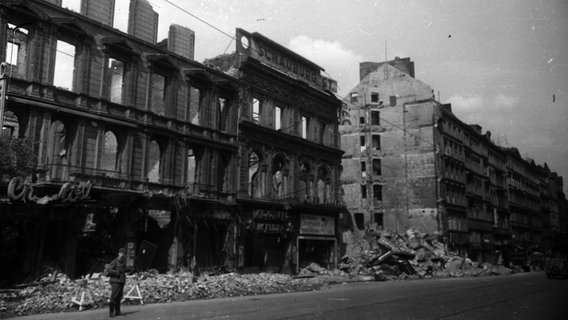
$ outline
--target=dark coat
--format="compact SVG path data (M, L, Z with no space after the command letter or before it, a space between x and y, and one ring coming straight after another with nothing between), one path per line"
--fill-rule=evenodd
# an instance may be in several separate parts
M106 270L106 275L110 277L109 282L112 283L117 283L124 284L126 281L126 260L123 256L121 260L121 258L117 258L115 259L111 262Z

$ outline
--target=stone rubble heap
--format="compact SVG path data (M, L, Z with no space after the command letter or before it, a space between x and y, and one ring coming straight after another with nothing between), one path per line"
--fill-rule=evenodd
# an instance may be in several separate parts
M372 229L368 229L362 238L356 241L355 249L350 250L350 254L343 257L340 261L338 267L341 272L351 277L361 277L365 280L379 280L440 277L455 277L512 274L512 270L501 265L494 265L487 263L480 263L472 261L446 249L443 243L437 240L437 237L428 235L412 229L408 230L404 236L386 231L380 231ZM301 274L338 275L338 271L328 271L314 264L312 264L301 270Z
M320 279L310 278L296 278L288 275L267 273L249 274L228 273L217 275L202 275L196 278L191 272L182 272L161 274L154 270L128 276L124 291L125 296L138 283L144 303L158 303L222 297L243 296L287 292L310 291L320 289L327 284ZM107 277L103 277L99 274L93 274L88 277L76 280L69 279L65 274L56 272L47 275L36 282L19 288L0 290L0 318L8 316L17 316L53 312L75 311L79 310L79 305L71 300L80 300L81 292L87 292L84 309L107 308L110 289ZM140 299L129 299L124 302L129 304L140 304ZM132 295L137 295L137 291L133 291Z

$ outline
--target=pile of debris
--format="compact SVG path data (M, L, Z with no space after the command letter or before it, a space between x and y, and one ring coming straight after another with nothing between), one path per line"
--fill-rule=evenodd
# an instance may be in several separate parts
M354 246L358 248L350 250L350 254L343 257L340 261L338 267L340 271L352 277L361 277L365 280L376 280L380 281L398 279L444 277L455 277L488 275L511 274L512 270L501 265L492 265L488 263L478 263L447 250L443 243L438 240L436 236L425 234L413 229L409 229L404 236L386 231L367 229L362 239ZM312 264L301 270L301 274L336 274L337 272L327 271Z
M267 273L253 274L244 274L230 273L214 275L203 275L196 277L190 272L182 272L161 274L154 270L128 275L123 294L131 296L125 303L139 304L141 299L145 303L155 303L224 297L318 290L327 284L320 279L295 278L288 275ZM62 273L55 272L44 277L33 283L22 285L12 289L0 289L0 317L53 312L74 311L86 308L106 308L111 289L107 278L96 273L77 280L72 280ZM135 290L137 284L139 291Z

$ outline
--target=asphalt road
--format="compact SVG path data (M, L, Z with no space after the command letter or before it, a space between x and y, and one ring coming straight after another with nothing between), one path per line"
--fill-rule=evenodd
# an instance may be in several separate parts
M457 319L545 319L568 319L568 279L547 279L542 271L505 276L377 282L353 283L338 285L319 291L193 301L178 303L143 305L123 305L123 315L114 319L209 319L283 320L298 319ZM108 311L99 309L79 312L71 312L20 317L16 319L108 319Z

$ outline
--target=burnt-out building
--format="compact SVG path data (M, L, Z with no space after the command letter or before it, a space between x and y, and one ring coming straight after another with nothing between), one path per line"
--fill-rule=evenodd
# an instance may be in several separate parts
M117 14L125 15L115 8L113 0L83 0L78 12L62 8L60 0L42 1L21 0L0 2L0 57L3 61L2 78L3 135L15 140L26 138L29 142L37 163L27 176L13 176L5 169L0 176L0 222L2 265L2 281L33 275L45 264L54 265L73 277L96 271L121 247L127 248L129 266L141 268L155 268L162 271L195 264L204 267L235 263L237 223L236 201L238 176L237 114L240 94L236 78L193 60L194 32L184 27L171 25L168 39L157 42L158 15L146 0L130 1L128 25L124 32L112 27Z
M241 29L236 29L236 52L214 58L206 62L238 78L240 82L239 99L239 169L237 201L243 222L237 242L238 252L238 266L245 270L261 270L272 269L295 271L313 262L325 267L332 268L336 265L340 216L343 208L340 185L341 160L342 152L339 147L338 116L342 103L335 95L336 85L335 81L322 76L323 69L314 63L259 33L250 33Z

